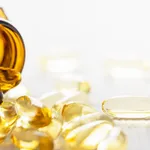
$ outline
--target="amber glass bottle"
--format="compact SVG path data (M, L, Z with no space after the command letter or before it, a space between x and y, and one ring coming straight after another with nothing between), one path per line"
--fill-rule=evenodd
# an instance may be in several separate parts
M0 9L0 67L3 67L15 69L16 71L21 72L23 68L25 59L25 48L23 40L19 32L12 23L9 22L7 17L3 9L1 7Z

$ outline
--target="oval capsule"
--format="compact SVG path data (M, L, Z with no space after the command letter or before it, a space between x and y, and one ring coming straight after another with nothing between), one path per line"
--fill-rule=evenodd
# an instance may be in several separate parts
M38 130L43 132L49 135L52 139L56 139L60 134L62 130L62 121L58 118L52 118L50 123L46 126L42 128L39 128Z
M87 94L83 92L76 92L74 93L69 95L64 97L64 98L56 102L55 105L53 105L52 109L56 109L54 110L58 112L61 114L63 108L65 104L72 103L73 102L77 102L85 104L89 103L89 98Z
M127 150L127 140L126 135L119 129L121 128L114 127L110 132L108 137L99 143L97 150Z
M62 134L64 136L65 136L70 132L76 128L89 123L100 120L104 120L110 122L111 125L112 123L112 127L114 125L113 121L108 117L105 115L100 114L102 113L96 112L94 113L93 113L81 116L82 117L77 117L67 123L63 125Z
M99 143L106 138L113 127L111 123L107 121L102 120L98 120L98 121L91 122L84 125L82 125L72 130L64 137L66 142L70 145L71 148L81 148L85 150L85 149L92 150L96 149Z
M13 103L7 102L3 102L0 106L0 143L3 142L14 128L16 124L18 117L18 116Z
M78 85L78 90L84 92L88 94L89 92L90 94L91 88L91 87L89 83L85 81L81 81L83 82L79 82Z
M53 144L53 140L49 136L42 132L40 132L36 130L30 129L16 128L12 133L11 138L13 143L17 148L21 149L36 150L40 149L41 150L53 150L54 145Z
M85 104L74 102L66 104L65 104L62 109L62 113L61 114L64 121L65 122L71 121L71 120L75 118L80 117L87 114L95 113L96 111L94 108Z
M115 97L103 101L102 105L102 109L104 113L111 117L121 119L143 119L150 118L150 98L148 97Z
M30 99L31 98L27 96L23 96L19 98L16 101L15 106L17 110L18 114L20 117L17 123L17 126L21 126L25 128L39 128L47 126L51 121L51 113L50 109L49 109L45 107L36 106L32 104L32 100Z

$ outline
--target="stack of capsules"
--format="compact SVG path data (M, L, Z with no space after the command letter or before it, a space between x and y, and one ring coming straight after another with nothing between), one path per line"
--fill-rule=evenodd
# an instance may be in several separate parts
M11 142L16 148L24 150L78 150L127 150L127 140L125 134L119 129L121 128L116 127L112 120L108 117L95 110L92 106L88 105L88 94L84 92L78 90L73 92L68 96L62 92L55 92L45 95L38 99L35 99L29 96L27 92L19 92L20 85L18 85L21 80L19 73L12 69L0 68L0 85L1 89L0 96L1 101L0 110L0 143Z

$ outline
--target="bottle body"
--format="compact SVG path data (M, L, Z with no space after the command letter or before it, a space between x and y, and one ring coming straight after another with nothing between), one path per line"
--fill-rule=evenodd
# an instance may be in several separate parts
M21 35L14 25L8 21L6 16L2 8L0 8L0 67L2 67L14 69L19 72L21 72L23 68L25 60L25 46Z

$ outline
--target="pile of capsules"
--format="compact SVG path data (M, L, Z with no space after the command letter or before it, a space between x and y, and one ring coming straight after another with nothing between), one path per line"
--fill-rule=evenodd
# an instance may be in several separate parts
M55 92L44 95L40 98L35 100L26 93L19 93L19 84L21 80L21 74L12 69L0 67L0 90L1 88L0 97L1 102L0 107L0 140L1 144L7 142L13 143L14 147L23 150L127 150L127 140L125 134L121 131L119 127L116 127L112 120L108 116L103 115L88 104L88 94L80 89L73 92L69 95L66 95L62 92ZM12 96L16 91L16 95Z

